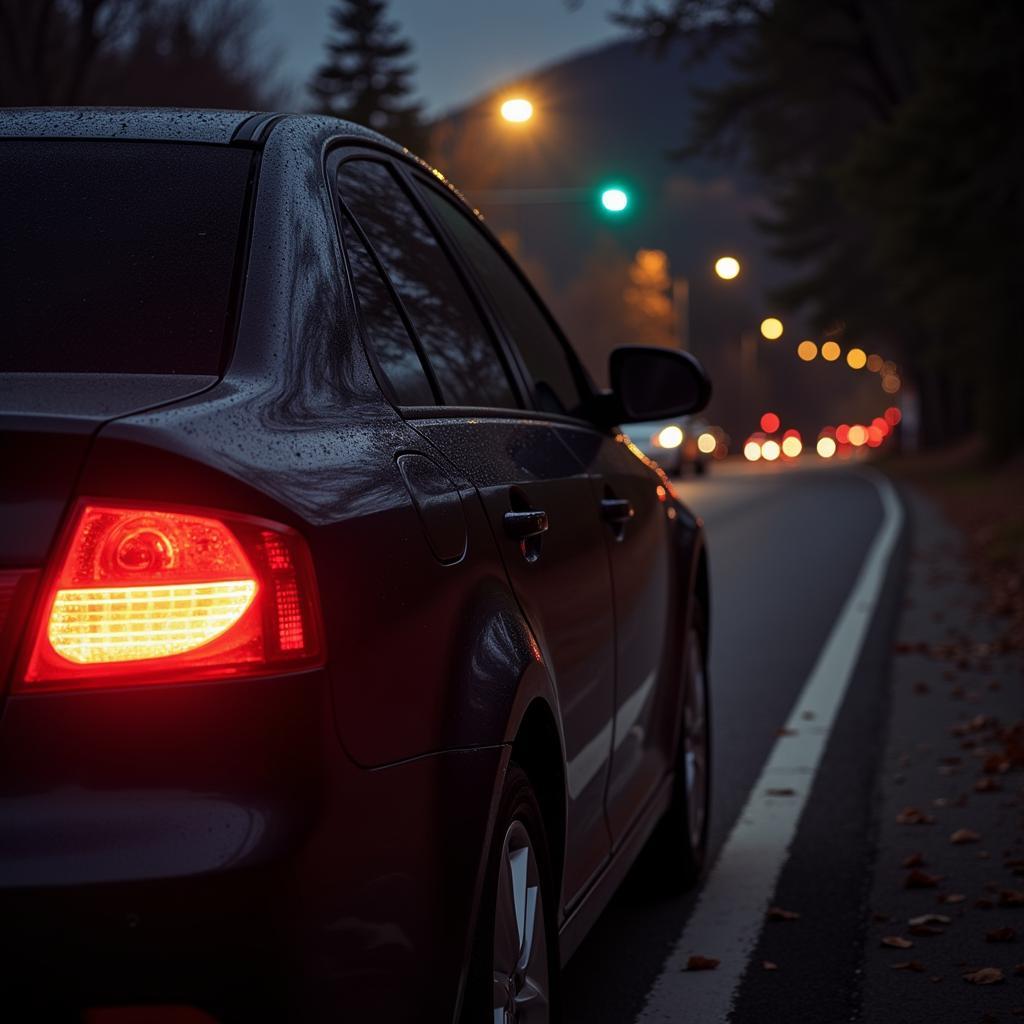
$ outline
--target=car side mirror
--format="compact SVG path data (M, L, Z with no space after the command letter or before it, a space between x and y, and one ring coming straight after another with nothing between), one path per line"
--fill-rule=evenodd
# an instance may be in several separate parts
M706 406L711 396L711 382L699 361L688 353L667 348L648 346L628 346L615 348L610 354L609 371L613 404L617 413L616 421L624 423L664 419L698 412Z

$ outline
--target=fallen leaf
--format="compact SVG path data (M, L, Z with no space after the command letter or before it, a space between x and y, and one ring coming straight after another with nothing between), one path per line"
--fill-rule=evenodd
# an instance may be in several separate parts
M995 792L1000 791L1002 787L998 780L990 776L983 776L975 781L973 789L977 792Z
M946 915L930 913L914 917L909 919L908 924L912 926L945 925L950 924L952 919Z
M944 877L940 875L933 875L916 868L908 872L904 880L904 888L909 889L914 889L935 888Z
M1015 942L1017 935L1016 930L1008 926L997 928L986 931L986 941L992 943L1002 943Z
M795 795L795 790L791 788L770 788L766 790L766 795L773 797L787 797Z
M907 949L913 946L912 942L900 936L885 936L880 941L881 945L892 948Z
M1024 906L1024 890L1010 889L1008 888L999 890L999 905L1004 907L1019 906Z
M890 968L894 970L904 970L922 973L926 970L924 966L920 961L914 960L890 964Z
M767 914L768 919L774 921L791 921L798 920L800 916L799 912L788 911L776 906L771 906L768 911Z
M697 971L716 970L720 963L719 958L706 957L699 955L693 955L689 957L685 970L690 971Z
M1016 975L1024 975L1024 963L1018 963L1013 969L1013 973Z
M985 967L962 975L964 980L970 983L978 985L987 985L1002 982L1004 979L1004 974L999 968L991 967Z
M930 824L934 823L934 817L916 808L907 806L899 814L896 819L897 824L915 825L918 824Z
M981 837L979 833L969 829L961 828L950 835L950 843L957 845L961 845L980 841Z
M944 935L943 929L927 924L921 924L919 925L910 925L908 930L910 934L917 937L924 936Z
M778 970L778 966L776 963L769 960L763 960L762 963L762 968L766 971L774 971Z
M939 896L939 902L947 904L956 904L965 902L966 898L966 894L956 893L947 893Z
M905 868L911 868L920 867L925 864L925 860L923 856L920 852L914 852L905 857L901 865Z

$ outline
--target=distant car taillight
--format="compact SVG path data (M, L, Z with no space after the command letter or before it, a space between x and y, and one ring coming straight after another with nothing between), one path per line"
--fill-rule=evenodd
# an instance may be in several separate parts
M82 502L75 512L38 607L30 653L15 689L25 692L94 686L129 685L285 671L318 663L321 656L320 623L314 576L306 545L297 533L280 525L219 512L138 507Z

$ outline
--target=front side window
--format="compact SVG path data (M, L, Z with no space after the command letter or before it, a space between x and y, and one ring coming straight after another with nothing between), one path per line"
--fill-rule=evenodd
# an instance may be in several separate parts
M436 378L446 404L464 406L490 406L512 408L518 405L496 345L447 257L430 228L387 166L372 160L352 160L341 165L338 178L340 196L361 227L384 268L410 320Z
M432 209L450 231L482 282L504 327L519 350L532 379L534 405L543 411L572 414L578 412L582 404L582 397L565 347L537 302L499 251L473 221L450 200L433 188L425 187L422 191Z

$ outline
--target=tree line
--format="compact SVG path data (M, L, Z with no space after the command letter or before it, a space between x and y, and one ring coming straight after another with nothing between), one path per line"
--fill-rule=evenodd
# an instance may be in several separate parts
M789 282L774 297L785 306L809 310L821 333L867 341L901 360L920 396L924 441L939 445L980 430L996 458L1018 450L1024 441L1024 348L1019 249L1024 226L1024 5L1018 0L668 0L621 1L617 21L640 35L656 54L676 40L688 41L689 59L698 60L711 49L727 48L733 72L724 85L700 93L696 122L688 139L676 139L678 157L709 153L747 163L764 183L772 211L760 223L775 253L791 267Z

